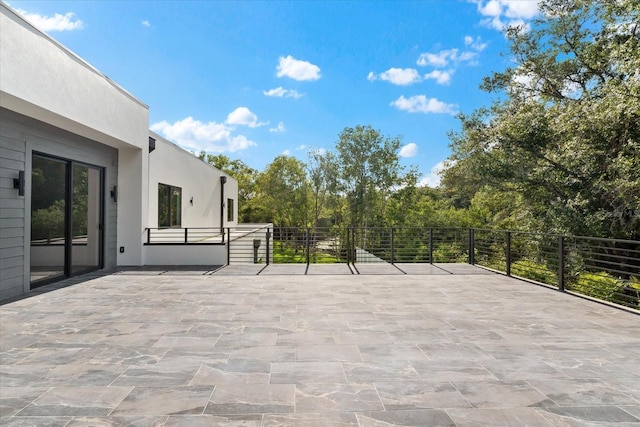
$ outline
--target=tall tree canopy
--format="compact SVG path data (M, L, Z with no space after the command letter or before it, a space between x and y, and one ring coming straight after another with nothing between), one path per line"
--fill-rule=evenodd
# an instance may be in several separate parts
M518 206L528 220L524 225L547 231L640 239L640 2L636 0L601 1L591 0L543 0L540 5L542 16L530 25L510 28L506 32L515 66L485 78L482 88L491 92L505 93L505 97L491 106L461 117L461 131L451 135L453 154L443 177L444 191L465 195L468 204L478 191L489 186L524 202Z
M308 204L306 175L304 163L291 156L279 155L267 167L264 171L259 174L257 181L258 192L256 202L265 211L264 220L283 226L306 226L308 221Z
M350 224L356 226L375 226L382 225L385 221L384 214L387 202L392 190L400 188L406 185L415 185L416 172L412 170L408 172L400 165L398 152L401 144L401 137L397 136L395 138L385 137L371 127L359 125L353 128L344 128L336 145L337 155L338 172L341 188L346 196L350 217Z

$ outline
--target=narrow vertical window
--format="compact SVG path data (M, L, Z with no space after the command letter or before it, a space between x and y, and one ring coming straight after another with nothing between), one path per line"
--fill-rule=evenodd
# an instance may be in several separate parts
M233 222L234 220L235 209L234 206L234 199L229 198L228 200L227 198L227 221L229 222Z
M182 203L181 198L182 188L159 183L158 186L158 227L181 227L181 209Z

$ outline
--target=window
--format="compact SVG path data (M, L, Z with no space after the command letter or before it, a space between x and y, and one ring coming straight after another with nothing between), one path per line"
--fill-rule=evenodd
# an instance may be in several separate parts
M230 222L234 221L234 199L229 198L228 200L227 198L227 221Z
M181 227L181 207L182 205L181 198L182 188L159 183L158 186L158 227Z

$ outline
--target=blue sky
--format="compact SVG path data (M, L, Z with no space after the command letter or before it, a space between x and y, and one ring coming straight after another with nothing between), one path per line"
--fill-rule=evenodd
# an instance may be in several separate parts
M482 78L509 65L508 47L501 30L506 24L525 23L537 15L537 0L329 1L9 1L9 5L150 107L150 128L192 152L222 153L261 170L279 154L293 155L305 161L309 149L332 149L342 128L368 124L387 136L402 135L401 163L419 167L425 185L438 183L434 173L449 155L447 132L460 128L456 113L468 113L490 102L495 95L478 90Z

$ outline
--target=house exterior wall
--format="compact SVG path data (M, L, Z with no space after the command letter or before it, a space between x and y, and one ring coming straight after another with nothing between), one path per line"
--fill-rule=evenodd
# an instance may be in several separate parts
M33 153L37 152L99 167L104 171L104 263L105 267L122 266L136 266L168 260L180 263L182 258L169 255L168 249L152 249L159 255L146 257L144 243L146 228L158 226L158 183L182 187L182 227L231 227L237 225L237 182L228 176L224 188L224 200L221 200L221 172L157 135L153 134L157 142L156 151L149 153L148 107L83 60L50 37L34 27L4 3L0 3L0 289L0 300L30 290L31 210L31 173ZM21 170L25 172L25 196L19 196L12 183ZM234 219L227 221L227 199L234 199ZM224 245L207 251L217 258ZM180 252L183 248L175 246L172 253ZM112 190L116 195L117 201L111 197Z
M18 171L25 170L26 146L19 132L5 124L4 119L0 115L0 298L22 294L24 288L25 242L25 197L18 197L18 191L13 188L13 178L18 178Z
M148 216L146 199L148 191L148 107L50 37L35 28L5 4L0 2L0 107L2 111L0 166L0 299L29 290L30 202L30 180L32 151L39 151L105 168L105 194L109 195L110 189L117 187L118 199L117 204L109 198L105 201L106 226L110 228L104 243L105 265L142 265L142 237ZM25 171L25 196L19 196L12 184L20 171ZM114 252L120 245L126 248L125 253Z
M149 209L149 227L158 228L158 184L165 184L182 188L181 227L204 227L209 228L220 227L221 189L220 176L226 176L227 180L224 186L224 203L227 203L226 199L231 198L237 211L237 181L188 152L154 133L150 134L156 141L156 149L149 154L149 193L148 197ZM225 207L222 227L232 227L237 225L237 212L233 221L227 221ZM190 202L193 197L193 206Z
M128 220L118 222L118 246L126 248L124 253L118 252L118 265L140 265L142 261L142 236L148 215L146 202L148 166L148 107L83 60L48 36L35 28L7 6L0 2L0 61L2 68L0 75L0 106L91 140L119 149L118 206L118 216Z
M104 170L104 180L106 189L116 185L118 174L118 150L0 107L0 197L0 299L18 295L30 289L31 193L31 168L33 152L49 155L96 166ZM117 205L105 191L102 202L104 207L103 238L103 258L105 268L115 267L117 260L116 252L117 236ZM13 178L17 178L19 170L25 170L25 196L18 196L18 190L13 188Z

